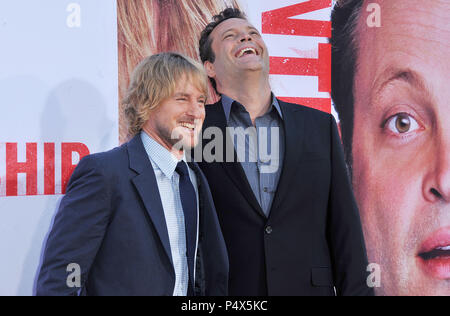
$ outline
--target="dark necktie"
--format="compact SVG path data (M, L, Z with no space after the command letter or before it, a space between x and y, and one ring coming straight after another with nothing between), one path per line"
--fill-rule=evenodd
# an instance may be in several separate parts
M182 161L177 164L176 171L180 175L179 186L181 201L185 219L186 240L187 258L189 273L188 296L194 296L194 268L197 234L197 200L195 190L189 176L188 168L185 162Z

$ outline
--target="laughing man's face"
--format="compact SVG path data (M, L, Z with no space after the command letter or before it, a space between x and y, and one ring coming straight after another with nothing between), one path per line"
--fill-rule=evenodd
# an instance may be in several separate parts
M261 71L269 74L269 57L268 50L258 30L246 20L238 18L232 18L223 22L216 27L210 35L212 42L212 47L215 57L214 63L206 62L205 65L209 76L215 79L219 86L227 80L240 79L240 74L249 71Z

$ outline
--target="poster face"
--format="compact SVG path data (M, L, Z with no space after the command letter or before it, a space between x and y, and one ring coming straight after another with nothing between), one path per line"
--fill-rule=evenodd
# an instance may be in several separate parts
M333 19L333 89L334 101L339 114L348 163L351 168L355 195L360 211L370 262L380 264L381 282L376 294L383 295L450 295L450 199L450 133L449 78L450 64L450 2L435 0L425 2L417 0L383 0L379 1L346 1L341 8L336 9Z

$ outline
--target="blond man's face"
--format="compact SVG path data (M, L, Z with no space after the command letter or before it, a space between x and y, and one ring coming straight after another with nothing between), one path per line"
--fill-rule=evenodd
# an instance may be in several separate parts
M365 9L370 2L366 1L363 7L358 27L358 38L359 48L354 90L355 100L353 142L353 183L360 210L370 262L377 263L381 266L381 288L377 289L378 294L397 295L450 295L450 72L450 2L446 0L380 0L382 27L370 29L366 23L368 14Z
M199 140L199 137L205 117L205 109L206 97L205 92L200 90L193 82L184 77L177 82L174 94L162 102L155 110L151 112L150 117L143 129L160 144L170 151L174 150L174 147L180 146L185 149L190 149L196 146Z

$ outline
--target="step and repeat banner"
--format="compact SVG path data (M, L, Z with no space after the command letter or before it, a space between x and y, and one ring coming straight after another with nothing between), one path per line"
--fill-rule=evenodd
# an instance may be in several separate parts
M450 113L448 88L450 68L450 1L437 0L404 0L342 0L331 16L335 1L327 0L77 0L18 0L0 2L0 212L0 295L32 295L47 236L70 176L80 159L86 155L111 149L126 141L126 126L121 114L120 101L126 90L133 67L146 56L163 51L177 51L198 59L198 41L201 31L214 15L230 5L245 11L251 23L261 32L270 52L271 64L270 80L273 90L281 99L333 113L339 122L347 160L361 214L372 274L368 282L381 295L450 295ZM210 103L217 99L211 89Z

